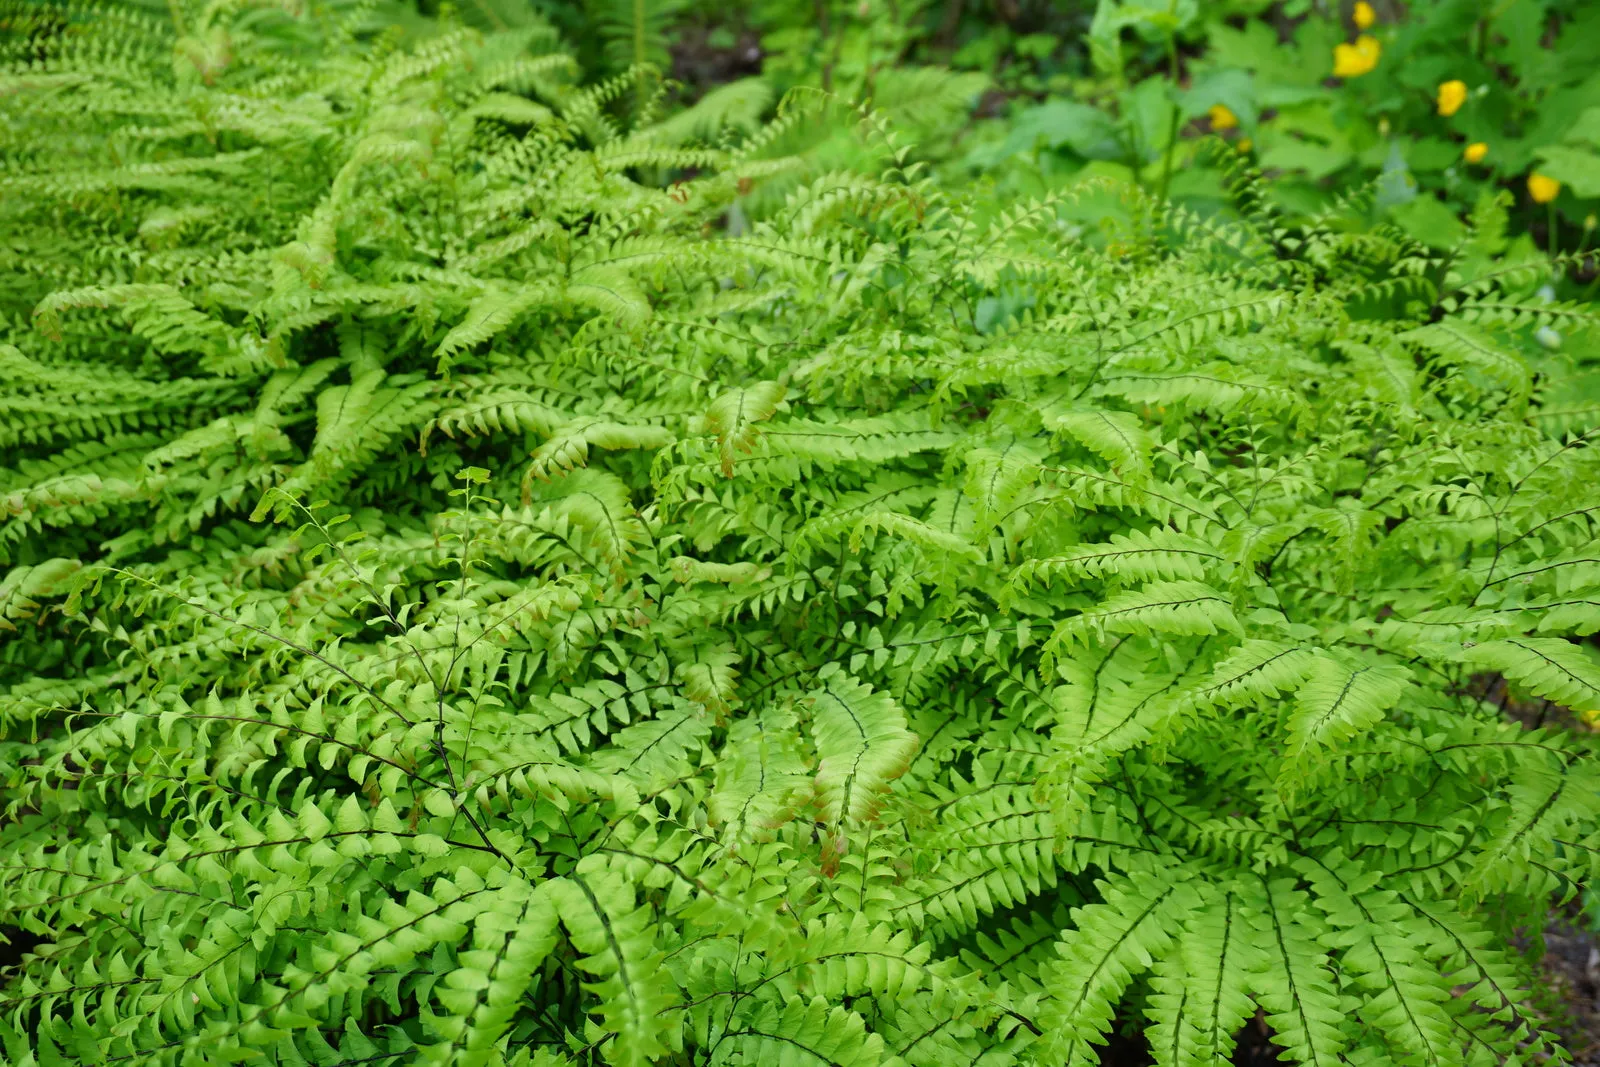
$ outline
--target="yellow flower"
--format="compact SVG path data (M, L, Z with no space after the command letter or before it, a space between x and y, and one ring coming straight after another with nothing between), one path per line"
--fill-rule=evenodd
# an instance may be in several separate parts
M1437 108L1439 115L1449 117L1456 113L1465 102L1469 93L1464 82L1459 80L1452 80L1443 83L1438 87Z
M1352 45L1341 43L1334 46L1334 65L1333 72L1336 77L1352 77L1365 72Z
M1208 111L1211 127L1215 131L1220 131L1236 127L1238 123L1237 118L1229 108L1222 104L1215 104Z
M1237 143L1237 151L1241 153L1249 153L1253 147L1253 142L1251 138L1247 137L1243 137Z
M1369 29L1376 22L1376 14L1371 4L1364 0L1360 0L1354 5L1353 20L1357 28L1361 30Z
M1477 142L1467 145L1462 155L1468 164L1479 164L1486 156L1488 152L1488 144L1481 142Z
M1561 184L1558 180L1553 179L1538 173L1531 173L1527 181L1527 187L1531 197L1537 203L1548 203L1554 200L1560 192Z
M1338 44L1334 50L1334 76L1342 78L1351 78L1361 76L1375 69L1381 55L1381 47L1378 41L1372 37L1364 34L1359 36L1353 44Z

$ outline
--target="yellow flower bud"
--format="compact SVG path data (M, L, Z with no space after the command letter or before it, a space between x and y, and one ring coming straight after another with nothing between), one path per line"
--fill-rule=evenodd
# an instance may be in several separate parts
M1361 76L1375 69L1381 55L1381 46L1376 39L1363 34L1352 44L1338 44L1334 50L1334 76L1342 78L1351 78Z
M1543 204L1553 201L1559 194L1562 185L1559 181L1538 173L1531 173L1527 181L1527 187L1530 195L1535 202Z
M1448 117L1454 115L1466 101L1469 92L1464 82L1459 80L1452 80L1443 83L1438 87L1437 108L1439 115Z
M1247 153L1251 151L1253 147L1253 142L1251 138L1247 137L1243 137L1237 143L1236 148L1239 153Z
M1587 215L1583 221L1583 227L1585 231L1593 231L1597 225L1597 218L1596 214L1591 212Z
M1481 142L1475 142L1466 146L1463 153L1463 157L1468 164L1479 164L1486 156L1488 152L1488 144Z
M1369 29L1376 21L1376 13L1373 7L1365 0L1360 0L1354 5L1353 20L1357 28L1361 30Z
M1221 131L1236 127L1238 123L1237 118L1229 108L1222 104L1215 104L1208 111L1211 127L1215 131Z

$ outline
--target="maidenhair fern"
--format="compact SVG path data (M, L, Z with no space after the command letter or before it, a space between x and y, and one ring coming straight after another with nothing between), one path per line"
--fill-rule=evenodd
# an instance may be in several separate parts
M1003 209L932 186L870 117L854 128L887 168L819 173L775 148L817 112L791 111L740 146L695 147L692 125L632 121L633 78L577 89L556 42L540 29L371 36L362 7L295 17L266 5L177 6L184 24L79 7L7 43L0 522L0 928L32 947L0 979L0 1044L9 1063L875 1064L1090 1064L1114 1027L1142 1027L1158 1064L1225 1064L1241 1027L1258 1013L1292 1063L1525 1064L1563 1056L1532 1010L1512 933L1589 879L1599 847L1600 775L1584 735L1514 721L1482 697L1496 674L1547 708L1600 711L1600 593L1593 318L1585 308L1521 300L1544 266L1445 256L1339 217L1285 229L1242 176L1230 224L1134 201L1131 226L1090 242L1047 200ZM781 173L796 187L776 210L720 228L733 200ZM1552 321L1567 339L1558 353L1529 342Z

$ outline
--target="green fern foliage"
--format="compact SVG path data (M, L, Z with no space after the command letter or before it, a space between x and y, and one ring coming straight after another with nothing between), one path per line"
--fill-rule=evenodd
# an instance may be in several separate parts
M1227 1064L1241 1028L1258 1015L1289 1063L1434 1065L1559 1062L1511 935L1590 881L1600 849L1600 777L1588 735L1556 724L1600 712L1597 425L1572 401L1600 358L1591 312L1565 308L1561 352L1537 345L1525 264L1467 266L1340 217L1289 228L1243 176L1236 221L1205 220L1136 198L1109 242L1068 225L1056 200L1002 207L933 186L877 117L798 98L748 138L651 114L652 83L635 72L586 88L541 25L376 30L365 5L175 4L168 19L90 7L6 43L0 308L0 935L21 945L0 979L0 1047L8 1064L844 1065L1095 1064L1112 1032L1141 1026L1158 1064ZM830 169L782 151L787 129L841 118L881 168ZM1484 698L1501 679L1551 712L1533 728ZM777 207L734 210L758 189Z

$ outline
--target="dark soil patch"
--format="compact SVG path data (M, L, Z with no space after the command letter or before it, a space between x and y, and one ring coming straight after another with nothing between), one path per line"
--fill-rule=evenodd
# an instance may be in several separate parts
M1266 1024L1264 1015L1258 1012L1255 1018L1248 1023L1237 1037L1237 1043L1231 1061L1233 1067L1275 1067L1288 1061L1280 1059L1280 1049L1270 1041L1271 1032Z
M1540 965L1550 1000L1555 1006L1547 1023L1573 1057L1573 1067L1600 1067L1600 939L1594 932L1580 927L1563 917L1552 922L1545 932L1545 953Z
M1468 691L1479 698L1498 705L1507 718L1528 729L1559 728L1577 734L1595 734L1595 728L1572 710L1547 700L1532 698L1519 698L1503 676L1495 673L1483 673L1472 677Z
M1110 1035L1108 1043L1100 1050L1099 1067L1149 1067L1155 1062L1147 1041L1140 1026L1126 1022ZM1270 1030L1259 1012L1237 1036L1237 1044L1230 1062L1235 1067L1275 1067L1288 1062L1279 1058L1280 1050L1270 1042Z
M0 928L0 983L8 977L4 972L22 962L23 957L44 941L43 937L30 933L19 928L6 926Z
M679 27L670 46L673 78L691 87L696 97L712 88L738 79L760 73L763 59L759 36L754 30L746 28L714 35L710 26L690 25Z

